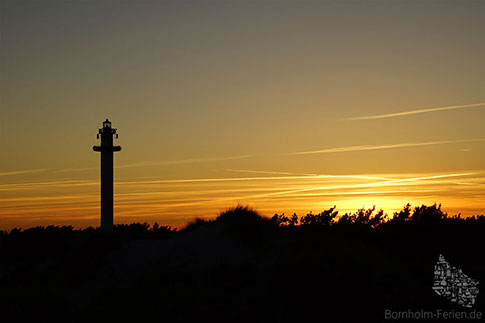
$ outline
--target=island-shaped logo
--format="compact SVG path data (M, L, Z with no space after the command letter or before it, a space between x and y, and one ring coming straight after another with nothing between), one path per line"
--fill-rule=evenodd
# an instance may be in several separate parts
M478 286L479 282L471 278L462 272L462 269L452 267L441 254L435 266L434 275L434 283L433 290L439 295L444 297L465 307L472 307L479 292Z

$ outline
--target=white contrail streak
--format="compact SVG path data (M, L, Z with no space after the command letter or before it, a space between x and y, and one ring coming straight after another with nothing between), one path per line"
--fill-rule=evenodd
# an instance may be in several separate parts
M129 164L115 165L114 168L117 169L123 168L142 167L154 166L173 165L183 164L198 163L214 162L221 161L234 160L248 158L252 157L252 155L237 155L239 156L218 157L196 158L190 158L179 160L154 161L138 162ZM53 172L73 172L91 170L98 169L98 167L89 167L85 168L69 168L56 170Z
M304 173L282 172L278 171L268 171L254 170L234 169L226 169L225 171L231 172L246 173L266 174L285 175L305 176L318 176L318 174L316 174L310 173L312 174Z
M175 165L180 164L199 163L212 162L232 160L248 158L252 157L252 155L237 155L239 156L219 157L197 158L193 158L178 160L173 160L153 162L141 162L116 166L114 167L116 168L141 167L146 166Z
M132 181L118 182L117 185L161 184L184 183L194 183L217 182L240 181L269 181L273 180L277 181L284 180L307 179L317 179L340 178L365 179L368 180L391 180L387 178L381 178L373 176L357 175L305 175L303 176L272 176L250 177L237 177L209 178L187 179L174 179L158 180L136 181Z
M29 170L15 171L4 172L0 172L0 176L14 175L21 174L31 173L42 172L46 170L47 169L37 169L33 170Z
M392 186L399 185L399 183L409 183L426 180L445 178L456 177L460 177L472 175L476 173L457 173L455 174L449 174L417 177L413 178L397 179L386 180L372 183L358 184L344 185L330 186L320 187L316 187L304 189L290 190L273 193L267 193L256 196L258 197L277 196L281 195L285 195L303 192L315 191L324 190L328 190L354 188L364 188L384 186Z
M477 104L458 105L442 107L429 108L407 111L400 112L396 113L386 114L367 116L355 117L347 118L347 120L360 120L379 119L396 117L409 115L425 113L432 112L448 110L460 109L476 107L485 107L485 103L475 103Z
M417 143L404 143L385 145L367 145L355 146L339 147L317 150L298 152L288 153L288 155L300 155L311 154L334 153L360 151L374 150L389 149L399 148L414 147L434 145L447 144L468 142L472 142L485 141L485 139L464 139L462 140L438 141L425 142Z

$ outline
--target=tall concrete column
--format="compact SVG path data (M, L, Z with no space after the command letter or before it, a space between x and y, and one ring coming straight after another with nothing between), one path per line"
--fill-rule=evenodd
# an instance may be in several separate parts
M101 146L93 146L93 150L101 153L101 230L108 232L112 232L113 228L113 153L121 150L121 146L113 146L113 138L114 136L118 137L115 129L111 127L111 123L107 118L103 123L103 127L99 131L97 137L101 137Z

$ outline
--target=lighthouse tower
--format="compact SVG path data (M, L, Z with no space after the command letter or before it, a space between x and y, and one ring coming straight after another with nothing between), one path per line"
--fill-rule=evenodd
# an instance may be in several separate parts
M115 129L111 127L111 123L107 118L103 123L102 127L97 134L97 138L101 137L101 146L93 146L93 150L97 152L101 152L101 230L108 232L112 232L113 228L113 153L121 150L121 146L113 146L113 138L115 135L117 140L118 136Z

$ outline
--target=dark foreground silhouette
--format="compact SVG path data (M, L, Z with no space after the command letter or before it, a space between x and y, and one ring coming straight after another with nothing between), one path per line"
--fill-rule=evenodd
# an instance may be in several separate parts
M414 207L407 205L390 220L381 210L365 209L339 217L335 208L316 214L311 213L302 217L279 215L266 219L250 208L237 206L222 213L214 220L195 219L180 231L164 226L143 224L117 225L111 235L92 228L75 230L71 227L38 227L21 231L0 232L0 321L67 322L109 321L136 322L288 322L384 322L386 311L483 311L483 291L472 308L465 308L437 295L432 289L434 265L441 253L451 263L479 282L485 282L485 260L482 249L485 244L485 216L464 218L445 214L439 205Z

